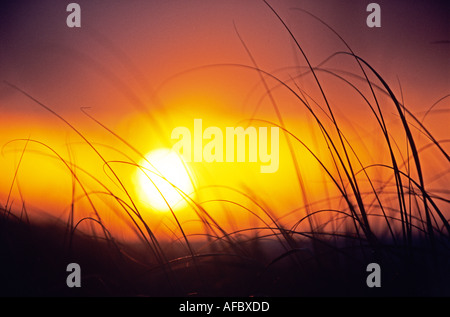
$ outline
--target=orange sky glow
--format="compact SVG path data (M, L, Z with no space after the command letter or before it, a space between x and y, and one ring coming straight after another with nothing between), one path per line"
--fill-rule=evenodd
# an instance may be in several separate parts
M338 152L345 157L330 112L304 57L287 31L263 1L109 1L108 7L98 1L78 1L82 9L82 28L72 30L65 25L65 6L53 1L40 1L8 8L18 19L3 21L0 55L0 176L0 205L33 221L67 220L72 211L76 222L86 217L99 218L118 239L135 239L138 235L133 221L145 220L160 238L172 240L181 237L179 222L187 234L202 234L212 229L205 228L205 219L212 219L228 231L267 226L274 221L291 228L309 212L321 210L347 210L341 194L321 164L338 180L338 170L317 118L336 143ZM372 185L384 193L381 198L385 206L396 208L392 172L372 164L392 164L382 131L366 100L375 106L375 100L354 57L335 53L349 51L335 34L320 22L296 8L302 8L321 18L345 39L354 52L370 64L387 82L398 99L448 151L448 97L432 105L449 94L449 46L440 42L448 39L448 23L444 14L424 1L380 2L383 8L382 28L367 28L365 5L358 1L279 1L272 4L292 32L313 66L347 145L350 160L370 212L380 212L371 190ZM189 172L195 184L187 205L173 213L158 210L139 194L142 184L136 176L144 156L155 150L172 147L176 142L170 135L177 126L194 130L194 119L203 119L203 128L217 127L223 131L228 127L281 127L279 139L279 168L273 173L260 173L261 162L187 162ZM448 198L448 163L411 115L406 115L419 149L426 186L432 192ZM365 68L374 88L401 169L416 178L411 152L397 109L374 74ZM339 215L330 212L317 214L313 221L332 227ZM95 224L85 221L79 229L102 232ZM310 223L303 221L297 226L307 229ZM257 72L254 62L266 74ZM342 188L350 189L346 180ZM368 182L363 167L372 181Z

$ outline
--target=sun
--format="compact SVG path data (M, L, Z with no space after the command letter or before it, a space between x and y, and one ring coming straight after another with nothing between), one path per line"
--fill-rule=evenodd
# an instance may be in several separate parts
M164 212L172 210L179 210L187 207L190 199L194 198L195 181L193 177L193 174L184 160L177 152L165 148L161 148L148 153L140 163L136 176L136 185L138 194L141 201L150 207L158 211Z

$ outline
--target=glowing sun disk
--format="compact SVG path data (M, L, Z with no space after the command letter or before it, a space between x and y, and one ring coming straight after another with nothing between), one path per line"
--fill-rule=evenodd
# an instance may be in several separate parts
M137 172L137 187L139 196L142 201L154 209L160 211L178 210L187 206L189 198L186 196L192 197L194 190L194 184L191 172L181 156L169 149L158 149L148 153L140 163L140 167Z

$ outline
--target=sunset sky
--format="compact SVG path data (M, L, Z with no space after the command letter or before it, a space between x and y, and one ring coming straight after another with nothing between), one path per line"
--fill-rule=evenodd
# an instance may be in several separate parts
M29 212L36 210L65 220L71 202L76 196L80 214L91 212L79 186L73 192L73 176L52 150L77 167L77 175L94 197L94 203L114 209L113 197L101 197L102 184L118 195L124 195L123 189L105 165L79 135L66 124L9 85L18 87L68 121L101 152L132 195L137 195L143 183L136 183L136 167L129 162L142 163L142 157L80 111L85 107L87 113L116 133L144 156L155 149L172 147L171 130L181 126L193 129L194 119L203 119L204 128L212 126L221 128L247 126L252 118L280 123L257 71L237 65L254 66L247 49L259 68L276 76L295 89L292 79L306 71L306 62L287 31L267 5L260 0L202 1L77 1L81 8L81 28L68 28L66 7L69 1L3 1L0 13L0 142L2 149L0 159L0 205L20 211L25 203ZM348 50L333 32L299 8L316 15L342 36L352 49L379 73L410 111L421 119L432 105L450 92L450 54L449 1L377 1L381 8L381 28L369 28L366 24L368 1L308 0L286 1L268 1L289 27L314 67L335 53ZM193 163L189 165L199 190L194 199L214 208L214 199L227 199L249 207L255 204L232 190L214 186L229 186L257 197L280 217L306 204L301 194L291 155L284 135L280 133L280 169L274 174L259 174L259 163ZM318 71L318 75L348 138L353 141L365 164L386 157L375 136L377 125L367 106L353 90L334 77ZM286 127L318 152L324 145L319 130L306 110L286 89L279 88L275 80L266 77ZM309 194L309 203L334 194L317 164L303 147L296 144L297 157ZM434 107L422 123L439 139L448 139L448 98ZM353 58L340 54L321 66L330 70L350 72L363 76ZM325 105L311 74L305 74L295 80L325 110ZM380 96L383 109L395 135L398 124L394 106ZM430 182L440 171L431 152L424 160L425 169L430 169ZM367 83L342 72L358 86L365 95L370 96ZM220 206L224 218L232 222L233 206ZM103 218L120 227L113 218L125 218L108 211ZM160 213L148 213L154 217L166 217ZM262 121L250 123L255 126L264 126ZM23 160L18 164L25 146ZM399 143L400 153L405 148ZM191 214L182 219L189 221Z

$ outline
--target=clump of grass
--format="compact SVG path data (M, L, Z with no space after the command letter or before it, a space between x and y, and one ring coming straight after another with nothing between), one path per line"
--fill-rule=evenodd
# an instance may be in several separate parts
M84 258L90 257L75 247L78 239L92 239L80 235L77 229L83 222L90 222L101 229L101 235L96 235L94 247L104 251L107 259L113 258L116 264L112 274L97 273L102 286L92 286L92 294L115 294L161 296L180 295L246 296L275 295L450 295L450 276L446 269L450 263L450 224L447 218L449 198L430 191L424 174L422 152L430 148L436 149L445 164L450 160L441 141L435 138L424 125L399 99L390 86L368 62L356 54L340 35L326 23L310 13L300 10L324 25L342 41L348 51L337 52L318 66L313 66L303 48L283 19L268 3L264 1L274 17L291 37L299 54L307 64L306 69L285 81L260 67L235 26L236 33L251 61L251 65L235 64L208 65L194 70L217 67L233 67L256 73L276 114L276 121L261 120L254 117L250 119L279 127L283 132L289 148L304 205L288 214L296 216L296 222L287 225L274 216L278 213L250 189L243 191L232 188L225 188L242 196L252 207L230 200L213 200L233 207L254 217L262 225L230 231L219 224L206 206L208 202L199 203L190 199L188 193L183 193L203 228L203 232L188 233L172 208L171 214L178 230L171 241L162 241L153 231L118 174L114 171L114 164L126 164L143 169L135 160L123 153L127 160L108 161L102 154L101 149L66 119L19 87L7 84L59 119L78 135L103 162L103 167L112 177L124 195L120 197L103 183L41 141L27 139L22 155L30 142L42 146L64 165L89 202L95 216L82 218L75 222L74 199L65 228L68 241L64 248L54 251ZM389 165L384 162L365 165L347 136L322 83L319 74L336 78L356 93L375 119L389 159ZM326 152L317 152L287 127L281 110L272 92L276 89L283 89L296 98L299 109L306 109L316 125L326 146ZM121 215L131 224L143 244L125 245L115 239L108 229L89 193L78 174L85 173L103 189L95 194L107 196L115 200L115 212ZM314 159L338 193L338 197L328 197L329 208L314 209L315 202L310 201L295 147L302 146ZM367 263L378 262L383 268L383 286L380 290L366 288L365 281ZM341 55L354 61L361 74L332 70L324 67L327 61ZM146 157L127 141L83 109L86 115L130 150L141 160ZM320 92L320 100L316 100L298 84L297 78L311 75ZM400 120L403 136L394 137L386 117L387 112L393 109ZM421 148L413 132L415 128L431 142ZM388 175L388 179L377 179L371 176L370 170L379 170ZM11 215L9 198L2 213L4 220ZM405 139L406 157L402 155L398 144ZM381 97L388 98L390 110L382 110L387 105L380 102ZM23 207L21 215L28 215ZM89 242L82 246L90 249ZM369 95L362 93L368 89Z

